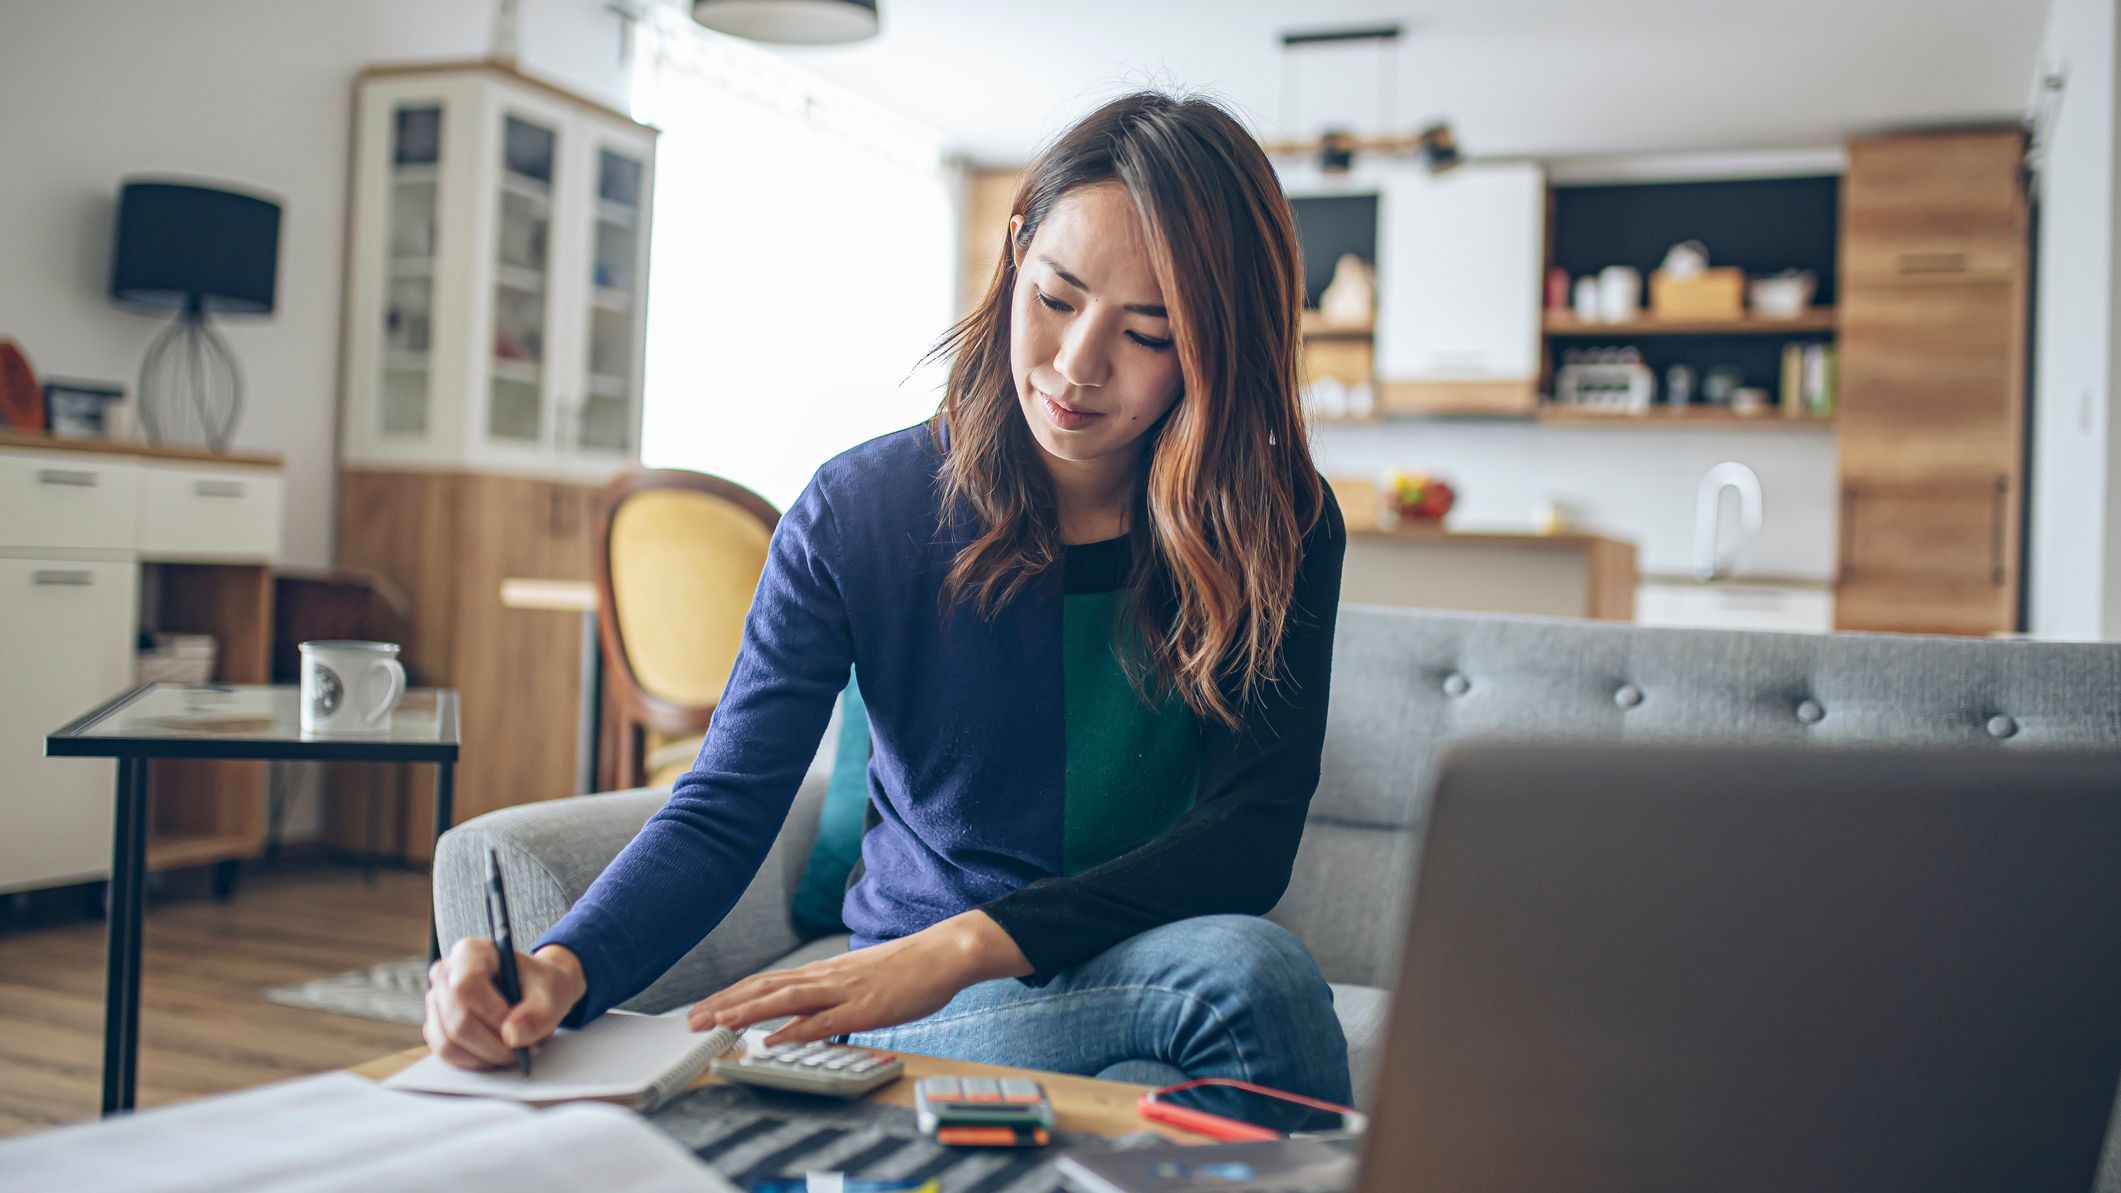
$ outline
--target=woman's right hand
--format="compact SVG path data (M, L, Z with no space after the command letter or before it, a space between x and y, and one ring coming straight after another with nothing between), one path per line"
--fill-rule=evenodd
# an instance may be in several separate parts
M511 1009L496 983L500 956L491 940L465 937L430 968L423 1035L432 1052L450 1065L470 1069L495 1068L515 1064L514 1048L534 1046L549 1037L587 989L578 958L562 945L547 945L533 955L515 954L522 999Z

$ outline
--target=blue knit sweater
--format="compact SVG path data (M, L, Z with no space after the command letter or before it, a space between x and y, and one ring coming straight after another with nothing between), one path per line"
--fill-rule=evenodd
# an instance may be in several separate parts
M1123 627L1125 618L1093 615L1081 599L1124 587L1126 540L1069 548L1066 565L987 618L963 603L946 615L939 610L940 584L973 530L966 512L942 515L937 477L944 447L924 424L868 442L826 463L780 522L746 623L740 653L695 766L586 895L539 943L562 943L580 958L589 989L567 1021L576 1025L632 997L666 971L724 917L753 878L781 827L852 665L871 721L870 824L843 911L857 947L910 934L967 909L984 908L1010 935L1043 980L1151 927L1198 914L1267 912L1284 890L1318 776L1345 531L1331 498L1307 540L1284 649L1284 677L1235 730L1193 721L1181 708L1111 695L1118 664L1101 639L1102 679L1083 666L1085 627ZM1120 776L1180 776L1126 784ZM1143 720L1126 724L1127 699Z

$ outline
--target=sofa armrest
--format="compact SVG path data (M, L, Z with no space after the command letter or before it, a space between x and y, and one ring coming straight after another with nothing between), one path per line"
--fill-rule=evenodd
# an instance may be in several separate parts
M651 788L557 799L497 810L454 827L437 842L433 871L436 926L445 949L464 936L485 936L484 885L486 850L497 849L507 878L511 919L524 948L548 931L582 895L669 796L668 788ZM692 1002L766 966L804 943L791 923L791 902L811 846L827 776L815 772L804 780L783 830L754 880L723 921L649 988L621 1005L624 1009L656 1013Z

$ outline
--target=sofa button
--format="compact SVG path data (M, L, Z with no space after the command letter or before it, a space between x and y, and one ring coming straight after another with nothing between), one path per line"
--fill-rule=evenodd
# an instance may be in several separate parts
M1993 736L2000 739L2012 737L2017 732L2018 726L2014 719L2008 716L1999 714L1991 717L1986 724L1987 731Z
M1442 684L1442 689L1446 695L1453 697L1465 696L1470 689L1470 680L1461 673L1453 672L1445 677Z
M1634 708L1642 703L1644 695L1640 688L1632 684L1624 684L1614 693L1614 700L1617 706L1623 709Z
M1795 715L1800 722L1807 725L1814 725L1822 721L1825 715L1825 709L1815 700L1805 699L1796 706Z

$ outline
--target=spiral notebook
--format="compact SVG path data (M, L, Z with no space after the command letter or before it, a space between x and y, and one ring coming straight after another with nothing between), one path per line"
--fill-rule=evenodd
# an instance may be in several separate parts
M725 1026L703 1033L692 1031L683 1015L652 1016L613 1011L580 1030L562 1030L541 1045L528 1079L514 1067L483 1071L461 1070L430 1055L383 1082L386 1088L415 1092L496 1098L540 1106L582 1100L613 1102L640 1111L650 1110L687 1089L714 1058L737 1044L738 1034Z

